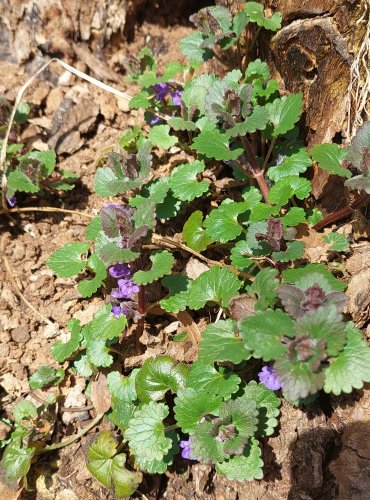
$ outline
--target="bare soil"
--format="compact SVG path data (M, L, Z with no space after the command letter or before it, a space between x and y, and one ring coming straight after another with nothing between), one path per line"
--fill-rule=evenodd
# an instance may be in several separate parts
M212 500L259 499L368 499L370 489L370 427L369 423L370 389L366 388L344 397L323 397L307 409L300 410L283 401L280 427L276 435L263 444L265 475L264 480L241 484L220 478L211 466L178 461L168 473L162 476L147 477L134 498L190 500L197 497ZM29 196L18 196L18 206L53 206L97 214L103 201L93 193L93 179L99 160L108 146L114 145L127 127L142 123L142 112L130 111L124 103L98 89L67 74L55 67L38 79L24 98L32 105L31 122L19 130L16 138L30 147L35 144L53 144L58 154L58 164L77 173L79 178L76 188L61 198L49 197L42 199ZM78 215L41 212L31 212L11 217L0 216L1 254L6 257L16 284L36 310L63 329L73 315L85 324L104 300L100 295L89 301L81 299L75 289L75 280L56 278L44 263L50 254L65 243L82 240L88 220ZM55 364L49 350L59 334L31 311L18 296L16 287L2 261L0 291L0 378L1 415L7 417L15 403L25 396L39 398L40 394L30 391L27 379L41 364ZM44 500L55 499L113 499L112 494L92 478L85 465L84 452L94 433L108 424L103 423L79 442L56 453L44 457L35 464L30 475L28 489L21 492L19 498ZM358 325L365 329L369 319L370 245L368 241L369 225L365 212L360 212L352 221L342 224L340 230L352 237L351 253L342 262L342 276L350 285L351 295L350 312ZM137 30L132 43L118 46L105 54L104 64L108 71L115 71L122 79L120 89L132 94L135 90L123 82L122 58L148 44L157 53L161 64L180 58L176 42L189 32L189 27L180 24L165 28L145 21ZM159 352L167 352L179 359L187 359L187 347L171 341L165 329L174 319L155 317L148 327L143 340L147 347L146 357ZM60 409L54 417L51 437L56 441L74 433L95 416L94 410L75 412ZM7 62L0 62L0 94L13 101L17 90L27 78L23 68ZM332 260L327 247L317 235L310 233L308 249L312 261L325 262ZM154 175L161 175L170 168L171 161L165 157L156 162ZM92 404L78 390L74 406L84 406ZM63 395L81 382L69 377ZM61 118L60 107L66 99L71 99L71 106ZM125 362L126 367L140 363L137 358ZM173 235L178 228L168 228Z

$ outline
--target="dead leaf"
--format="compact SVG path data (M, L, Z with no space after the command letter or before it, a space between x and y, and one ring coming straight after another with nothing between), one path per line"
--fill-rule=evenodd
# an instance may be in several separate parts
M95 409L97 413L104 413L110 409L111 405L111 396L107 386L107 378L103 373L99 373L97 380L93 381L91 385L91 399Z
M193 343L195 345L199 343L201 339L201 333L197 325L194 321L190 314L186 311L181 311L176 314L177 319L182 323L189 335L189 336Z
M352 277L349 283L346 293L349 298L349 303L346 308L345 312L349 313L352 315L355 325L360 328L364 326L370 318L370 268L367 269Z
M300 224L297 228L297 234L295 239L303 242L305 246L304 258L308 259L312 263L316 263L327 262L330 251L330 245L323 240L323 234L318 232L314 229L305 224Z
M200 261L196 258L195 257L191 257L186 265L185 269L185 273L187 277L193 280L197 278L199 276L204 272L210 269L209 268L206 264L205 264Z
M233 298L232 298L229 304L229 308L231 315L234 320L238 321L248 316L252 316L255 311L254 307L257 300L255 296L250 296L247 294L242 294Z

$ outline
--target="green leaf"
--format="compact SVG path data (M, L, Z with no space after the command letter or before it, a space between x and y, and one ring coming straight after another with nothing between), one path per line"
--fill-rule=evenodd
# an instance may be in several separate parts
M277 182L278 180L288 176L297 176L301 173L303 173L312 165L312 161L310 156L304 147L293 147L287 156L285 156L280 164L276 166L269 167L267 171L267 175L272 181Z
M221 368L217 370L212 366L199 361L192 364L192 365L187 378L187 387L195 389L198 392L207 392L223 398L224 399L229 399L232 395L238 391L241 379L233 372L224 370Z
M211 238L207 234L203 228L203 216L202 211L198 210L193 212L184 225L182 235L183 235L183 239L187 246L196 251L201 252L207 248L211 243Z
M181 388L185 387L186 381L186 377L188 370L186 365L182 363L176 363L171 357L165 356L160 356L153 359L147 359L139 371L136 377L136 391L140 400L146 403L152 400L156 401L163 399L168 390L175 394Z
M196 198L201 196L208 191L209 185L209 180L203 180L198 183L197 176L198 174L204 171L205 167L204 162L196 160L190 163L179 165L172 172L169 181L169 185L176 197L182 201L191 201Z
M108 367L112 365L113 361L113 357L109 353L109 349L106 344L105 340L98 339L96 340L92 340L88 342L86 352L89 361L93 367Z
M337 144L319 144L310 149L312 157L319 165L323 169L334 175L337 175L348 178L351 177L351 172L347 169L341 166L342 162L346 157L348 152L347 148L342 148Z
M126 130L121 136L118 141L119 146L123 149L128 149L128 147L134 143L139 136L141 131L141 127L137 125L135 125L135 126L131 128L131 127Z
M208 158L213 158L217 160L234 160L243 154L243 149L239 148L234 150L230 150L228 138L217 129L213 129L211 130L202 130L198 136L194 140L191 148L196 150L200 153L205 155Z
M116 454L118 444L109 431L101 431L96 440L87 448L87 455L86 466L90 473L98 479L102 484L108 488L113 488L116 499L117 498L127 497L132 495L142 481L142 473L129 471L125 468L126 458L126 454Z
M101 232L98 236L95 243L95 248L96 252L99 257L107 267L117 263L128 263L133 261L137 259L140 253L127 248L120 248L118 245L120 238L108 238L105 234Z
M20 159L26 158L25 159L35 160L39 161L42 166L44 167L43 171L43 175L47 176L51 174L54 170L56 163L56 153L52 150L45 151L32 151Z
M263 465L263 462L261 458L261 450L258 441L253 437L244 450L243 455L235 456L226 461L216 464L216 469L219 474L223 475L230 480L236 480L241 482L246 481L250 481L256 479L263 479L263 473L262 469Z
M200 32L196 32L187 36L180 40L179 44L181 52L191 61L198 62L202 62L207 60L213 57L213 52L209 49L204 49L200 47L203 41L203 37Z
M206 463L215 463L219 461L223 461L227 456L223 449L223 444L212 435L213 429L213 423L206 421L196 426L191 436L191 456Z
M174 263L174 256L169 252L165 250L161 251L154 252L150 257L152 264L152 268L148 271L137 271L133 276L134 282L138 285L145 285L153 282L161 278L166 275L170 274Z
M184 120L183 118L179 117L173 117L167 121L168 125L176 131L196 131L197 127L195 123L189 120Z
M145 109L149 108L152 104L151 100L149 98L149 92L145 90L142 91L134 95L129 102L129 105L130 109Z
M258 58L256 60L249 62L245 72L245 81L248 83L252 83L256 80L260 79L265 81L270 79L270 71L267 63Z
M225 137L229 138L246 135L248 133L253 133L257 130L264 130L268 122L268 113L266 108L256 105L251 114L247 116L243 122L238 123L229 129L227 129L225 133Z
M300 241L291 241L287 243L287 248L285 251L275 252L272 253L272 257L279 262L288 262L296 260L302 258L304 253L305 247L304 243Z
M62 363L72 355L80 346L82 338L82 334L80 324L80 320L73 318L68 322L68 328L71 333L71 337L68 342L63 342L59 340L53 345L51 347L51 351L55 360Z
M213 267L202 274L193 281L188 293L188 304L190 309L197 310L205 306L207 302L215 302L223 307L227 307L230 299L236 295L241 285L241 283L237 277L226 268Z
M253 265L254 261L248 257L243 254L247 253L251 254L252 252L251 248L247 245L246 241L241 240L236 243L234 247L232 247L230 255L231 264L238 269L246 273Z
M294 269L287 269L282 272L282 276L285 282L290 284L294 284L298 286L299 281L303 279L308 278L311 274L315 273L315 282L321 286L325 292L329 292L333 290L339 291L343 291L347 286L347 284L336 279L324 264L316 264L312 263L302 267ZM320 280L320 274L324 282L323 284ZM329 288L325 285L329 284L331 286Z
M46 262L50 269L56 274L61 277L71 277L77 274L86 267L87 262L81 259L81 255L88 251L91 246L87 243L69 243L60 248L50 256Z
M90 297L100 288L104 281L107 276L107 271L105 266L95 252L89 258L87 262L87 268L95 273L95 277L91 280L83 280L78 284L77 288L83 298Z
M349 243L345 235L341 234L337 232L332 232L332 233L325 235L323 238L325 242L330 244L331 246L331 250L335 251L336 252L345 252L349 250Z
M313 372L309 364L297 361L290 361L288 358L284 357L277 360L274 365L279 380L283 386L283 393L286 398L292 401L295 401L301 398L305 398L310 394L314 394L323 388L325 376L323 371Z
M258 411L256 402L250 399L237 398L237 399L230 400L223 403L219 411L219 415L222 420L227 422L231 421L236 428L239 434L244 437L249 437L254 435L257 430L258 418Z
M117 320L111 313L111 305L107 304L105 307L96 312L93 319L89 324L89 330L85 333L85 337L88 342L95 340L112 340L118 337L122 332L126 326L127 320L124 315L120 316Z
M211 74L204 73L200 75L195 77L189 82L185 84L184 90L182 96L182 100L189 110L194 106L196 106L201 114L204 114L205 108L205 99L209 88L215 80L215 76Z
M170 127L167 125L155 125L150 131L148 135L149 140L153 145L161 147L165 149L169 149L176 144L178 140L176 136L170 135Z
M285 225L283 226L286 227L296 226L301 223L304 223L306 219L306 215L304 209L302 208L297 207L293 207L289 209L289 210L284 216L280 218L281 222Z
M271 189L269 193L269 198L272 203L281 206L285 206L294 195L299 199L302 200L308 196L311 191L311 185L310 181L304 178L293 176L288 176L279 180Z
M202 333L199 349L199 360L205 364L212 364L217 361L218 362L230 361L235 364L239 364L244 360L248 360L250 357L250 352L245 348L243 343L236 335L234 329L234 323L230 318L228 320L210 324L207 327Z
M308 210L307 213L307 221L310 226L312 226L323 220L323 215L321 211L315 208L311 209L313 210Z
M261 358L265 361L278 358L286 352L287 348L281 341L282 336L293 337L293 322L291 318L280 309L274 310L268 309L264 311L257 311L255 315L244 318L239 323L240 334L245 343L245 347L253 352L254 358Z
M25 175L24 173L19 170L14 170L8 175L7 180L7 188L14 192L19 191L30 193L34 193L38 192L40 188L32 182L30 178Z
M270 17L265 17L263 8L262 4L255 2L246 2L244 8L245 11L251 21L264 28L268 30L275 31L281 28L282 16L280 12L276 12Z
M370 382L370 349L361 332L351 323L347 323L347 342L342 352L335 358L330 360L330 364L325 371L325 378L324 391L331 394L338 395L342 392L349 393L354 389L361 389L364 382Z
M169 411L165 404L152 401L147 404L143 404L140 408L135 411L133 418L129 421L129 426L124 434L125 439L128 440L130 449L135 457L135 460L143 470L152 470L153 466L158 471L164 472L168 465L163 461L173 445L171 438L165 436L165 429L163 421L168 415Z
M293 94L276 99L271 103L266 103L266 109L269 115L269 118L274 128L272 135L274 137L284 134L293 128L295 124L299 119L302 112L303 102L303 97L301 93ZM262 5L260 5L261 9Z
M190 286L191 282L186 276L173 274L166 277L162 280L162 285L168 288L171 294L169 298L160 300L160 305L163 309L169 312L177 312L185 310L188 302L188 290Z
M34 420L37 416L37 409L36 407L31 401L27 400L22 400L16 404L13 408L13 415L14 419L17 423L21 423L21 421L25 419L29 419Z
M275 429L278 425L278 421L280 401L273 391L269 389L263 384L259 384L255 381L251 381L245 386L242 398L256 402L258 411L258 425L257 436L268 436L273 434Z
M223 202L218 208L212 210L204 222L204 226L206 227L206 234L213 242L218 241L222 243L225 243L236 238L241 234L243 229L238 220L238 216L244 213L248 208L248 204L245 202L233 202L227 203Z
M41 365L33 375L29 379L29 385L32 390L36 389L40 389L52 383L55 385L59 384L64 378L65 374L64 370L60 369L56 370L52 367L45 365Z
M97 169L95 176L94 183L94 190L99 196L106 197L117 194L118 190L113 190L111 185L115 185L118 179L114 172L113 172L111 168L107 167L103 167Z
M27 121L28 116L31 110L31 109L28 103L24 101L21 101L18 106L15 113L15 119L16 123L21 124L21 125L26 123Z
M123 378L119 372L110 372L107 376L107 381L108 389L111 395L112 403L112 413L110 414L110 418L113 422L123 433L127 428L129 422L133 416L136 407L134 403L137 399L137 395L135 387L135 381L138 370L136 369L131 372L130 376Z
M91 376L94 373L95 369L94 365L91 363L87 355L85 354L80 354L74 363L74 366L78 373L83 377L87 378Z
M264 309L270 306L274 305L277 299L277 294L276 289L279 285L279 281L277 278L277 270L269 268L265 268L260 271L256 276L252 284L248 289L248 293L256 295L258 299L255 305L255 310Z
M4 469L6 481L7 483L11 484L15 482L21 478L26 476L29 471L31 465L31 461L36 449L31 448L26 448L16 445L11 442L6 448L4 452L3 457L1 461L2 468Z
M201 418L209 414L217 414L221 404L222 398L204 391L197 391L191 388L187 388L185 389L180 389L175 400L175 408L174 406L175 417L182 431L188 433L193 432L199 425Z
M94 219L90 220L91 221L87 224L85 234L85 238L90 241L94 241L95 242L100 232L103 231L102 225L100 216L96 216Z

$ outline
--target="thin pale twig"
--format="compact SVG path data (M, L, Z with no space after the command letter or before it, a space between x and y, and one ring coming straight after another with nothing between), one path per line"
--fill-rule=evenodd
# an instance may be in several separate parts
M11 213L34 212L32 211L39 212L53 212L71 214L77 215L92 219L96 216L88 213L75 210L66 209L54 207L15 207L17 208L5 209L0 209L0 213L7 213L5 214Z

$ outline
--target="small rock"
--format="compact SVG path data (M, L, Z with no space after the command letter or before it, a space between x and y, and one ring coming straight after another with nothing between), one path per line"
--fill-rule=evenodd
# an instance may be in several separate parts
M64 97L64 95L63 91L59 88L55 88L50 91L46 101L46 106L45 113L47 114L51 114L55 112L59 107Z
M23 259L25 254L25 250L23 245L18 243L14 246L13 253L12 255L15 260L21 260Z
M25 343L29 341L30 340L30 336L29 329L27 325L22 325L12 330L11 335L12 340L17 343Z
M44 329L43 334L44 338L49 339L54 338L58 335L59 329L58 330L58 325L54 324L48 324Z

